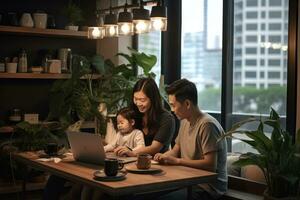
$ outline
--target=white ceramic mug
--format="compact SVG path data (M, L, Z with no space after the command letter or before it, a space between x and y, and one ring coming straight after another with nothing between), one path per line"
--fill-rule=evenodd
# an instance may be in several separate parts
M40 28L45 29L47 26L47 14L45 13L33 13L33 17L35 26L35 28Z
M17 63L11 62L7 63L6 64L6 69L7 73L16 73L17 71Z
M33 27L34 25L32 18L30 13L23 13L20 20L20 26L25 27Z

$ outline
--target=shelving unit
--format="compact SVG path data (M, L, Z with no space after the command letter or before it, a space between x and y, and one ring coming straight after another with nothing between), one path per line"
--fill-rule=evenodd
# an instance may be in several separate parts
M71 78L71 75L69 74L59 74L41 73L0 73L0 79L66 79ZM101 77L101 75L92 75L91 79L96 79ZM88 77L84 76L86 77L82 77L82 79L87 79Z
M79 38L86 39L87 37L87 32L83 31L73 31L69 30L53 29L46 29L32 28L26 27L6 26L0 26L0 33L6 33L18 35L40 36L49 37L57 37L70 38L74 37L75 38Z

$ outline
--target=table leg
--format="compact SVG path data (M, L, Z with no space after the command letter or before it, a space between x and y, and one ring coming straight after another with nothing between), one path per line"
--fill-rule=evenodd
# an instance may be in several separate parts
M192 200L192 186L188 186L187 189L187 200Z
M24 199L26 199L26 184L28 179L29 169L26 165L25 167L25 172L23 176L22 187L22 199L26 200Z

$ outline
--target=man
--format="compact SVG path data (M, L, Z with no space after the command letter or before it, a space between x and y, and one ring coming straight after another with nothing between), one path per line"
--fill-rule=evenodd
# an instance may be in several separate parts
M195 84L185 79L181 79L174 82L166 88L171 109L181 122L178 135L176 139L174 148L163 154L159 153L155 155L154 159L164 164L175 165L181 165L210 171L219 173L216 183L199 185L193 189L193 199L216 199L221 197L227 190L227 180L226 161L227 147L225 139L217 143L218 139L224 132L221 126L216 119L200 110L197 105L197 89ZM174 197L181 200L184 190L175 192L176 194L165 195L162 199L170 199Z

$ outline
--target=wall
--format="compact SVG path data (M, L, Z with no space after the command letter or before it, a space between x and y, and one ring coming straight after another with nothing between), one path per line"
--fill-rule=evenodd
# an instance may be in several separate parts
M128 46L132 47L132 37L130 36L121 36L117 38L107 38L101 39L97 41L97 53L101 55L106 59L110 59L116 64L122 63L123 62L122 58L116 57L115 56L118 52L126 53L128 52L127 48ZM105 9L109 7L109 1L107 0L100 1L98 0L97 3L97 8L100 9ZM116 1L112 1L113 6L117 4L117 3L120 5L124 5L124 2L120 1L121 2ZM121 11L123 10L119 10L119 12ZM130 3L130 1L127 2Z

